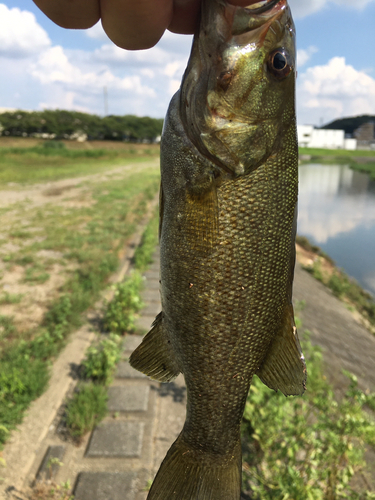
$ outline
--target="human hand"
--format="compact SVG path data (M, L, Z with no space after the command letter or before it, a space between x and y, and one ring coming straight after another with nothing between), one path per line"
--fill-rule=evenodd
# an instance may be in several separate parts
M83 29L90 28L101 19L104 30L110 39L119 47L130 50L136 50L150 48L158 42L166 29L176 33L187 34L194 33L198 17L201 0L52 0L34 0L34 2L50 19L61 27L75 29ZM254 3L260 0L228 0L231 4L245 6Z

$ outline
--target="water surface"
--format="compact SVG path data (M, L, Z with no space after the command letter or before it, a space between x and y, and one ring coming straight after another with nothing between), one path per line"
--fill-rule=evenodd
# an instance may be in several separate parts
M298 234L306 236L335 260L337 266L342 267L348 275L353 277L367 290L375 296L375 182L370 180L369 175L351 170L348 166L340 165L309 164L300 166Z

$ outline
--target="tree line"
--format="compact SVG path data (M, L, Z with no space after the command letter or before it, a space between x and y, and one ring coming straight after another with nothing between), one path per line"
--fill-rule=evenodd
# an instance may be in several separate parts
M335 120L321 127L323 129L339 129L344 130L347 135L353 135L354 131L362 125L369 122L375 122L375 115L360 115L360 116L341 118Z
M140 117L133 115L126 115L122 116L112 115L103 117L81 112L61 110L49 110L29 112L18 110L13 112L5 112L0 114L0 135L7 136L40 137L62 139L74 139L80 136L87 136L87 140L114 140L134 142L153 142L161 135L163 120L149 117Z

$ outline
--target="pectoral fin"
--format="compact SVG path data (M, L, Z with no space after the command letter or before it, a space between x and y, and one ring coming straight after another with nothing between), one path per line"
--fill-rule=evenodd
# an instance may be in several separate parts
M288 304L285 310L283 325L271 344L267 354L262 364L256 373L265 385L276 391L279 390L285 395L301 395L305 391L306 377L307 379L305 360L300 345L296 328L294 322L293 304Z
M162 313L159 313L152 324L152 328L144 338L142 342L132 354L129 361L132 367L154 379L163 382L168 382L177 377L180 371L167 335L163 328Z

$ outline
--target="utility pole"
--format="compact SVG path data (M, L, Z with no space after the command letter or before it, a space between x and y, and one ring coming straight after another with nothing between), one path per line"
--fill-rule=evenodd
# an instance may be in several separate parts
M108 114L108 94L107 87L105 86L103 87L104 99L104 116L107 116Z

